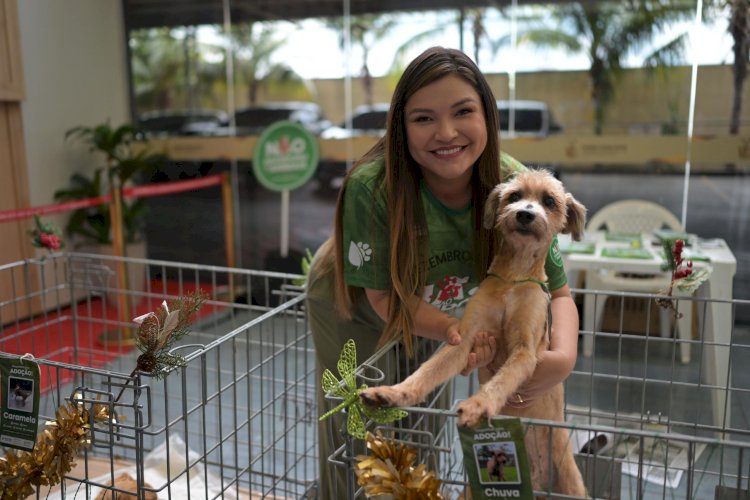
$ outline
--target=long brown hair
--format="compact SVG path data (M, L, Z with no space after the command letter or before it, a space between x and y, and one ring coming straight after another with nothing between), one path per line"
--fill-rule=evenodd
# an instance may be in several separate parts
M413 354L414 312L407 303L415 295L420 296L426 277L424 263L428 240L427 228L422 206L420 191L421 169L408 152L404 111L408 99L420 89L448 75L457 75L469 83L481 98L487 129L487 145L475 164L471 180L473 204L474 244L474 261L476 275L483 278L488 268L495 243L491 232L482 226L482 206L490 191L500 182L499 123L496 100L489 85L480 70L469 57L459 50L432 46L408 64L393 93L387 118L386 133L353 167L352 172L360 165L379 160L384 161L381 185L385 191L389 227L390 267L391 283L388 318L379 346L403 333L403 343L408 354ZM333 249L335 256L336 290L336 303L341 314L350 318L352 303L361 295L361 289L347 286L344 280L343 202L348 175L338 196Z

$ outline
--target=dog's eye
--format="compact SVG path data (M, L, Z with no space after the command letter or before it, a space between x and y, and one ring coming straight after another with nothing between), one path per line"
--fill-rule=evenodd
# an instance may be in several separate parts
M521 198L521 194L518 192L513 192L512 194L511 192L508 198L509 203L514 203L520 200Z
M556 207L556 203L554 198L550 196L544 196L543 201L544 205L548 208L550 209L554 209Z

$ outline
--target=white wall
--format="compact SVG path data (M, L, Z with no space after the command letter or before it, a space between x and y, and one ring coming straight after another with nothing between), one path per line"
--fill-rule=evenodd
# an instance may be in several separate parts
M29 181L30 199L32 206L52 203L54 190L67 186L72 173L78 171L91 171L94 165L87 149L64 139L66 130L79 125L92 126L109 119L114 126L129 120L126 59L122 7L120 0L22 0L18 2L21 37L21 49L26 91L26 97L22 104L22 111ZM68 216L57 216L55 222L62 225Z

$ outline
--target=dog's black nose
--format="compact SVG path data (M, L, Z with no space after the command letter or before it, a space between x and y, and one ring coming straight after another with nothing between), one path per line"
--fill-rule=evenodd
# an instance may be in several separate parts
M516 218L519 223L525 225L531 223L535 219L535 215L533 212L525 210L520 210L517 214Z

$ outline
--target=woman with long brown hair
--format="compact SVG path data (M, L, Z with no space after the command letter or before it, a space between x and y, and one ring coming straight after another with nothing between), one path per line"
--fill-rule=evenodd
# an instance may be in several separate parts
M336 363L342 347L349 337L355 340L359 361L367 358L389 341L398 338L407 354L414 354L414 335L459 344L458 316L488 269L496 242L493 233L482 226L482 206L492 188L525 167L500 151L497 105L490 87L477 66L462 51L435 46L422 53L407 66L393 93L384 137L354 165L344 181L337 203L334 235L316 252L307 281L307 309L315 346L319 376L326 367L336 373ZM525 404L569 375L577 357L578 317L555 240L548 256L546 270L552 297L554 335L548 352L544 353L532 379L525 385L516 404ZM342 498L345 483L338 477L335 489L326 460L340 443L335 432L326 432L330 428L324 421L320 436L320 498ZM491 359L492 344L484 335L467 370ZM320 412L325 412L325 400L319 397Z

